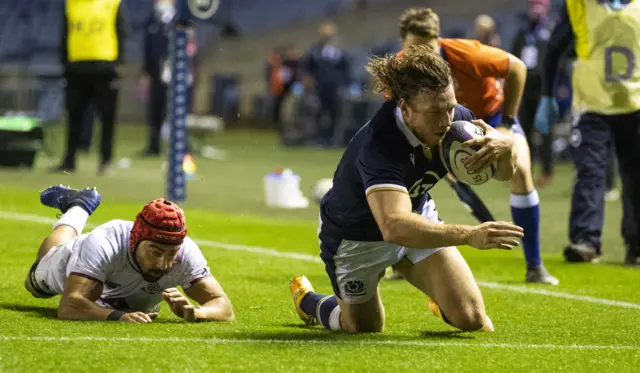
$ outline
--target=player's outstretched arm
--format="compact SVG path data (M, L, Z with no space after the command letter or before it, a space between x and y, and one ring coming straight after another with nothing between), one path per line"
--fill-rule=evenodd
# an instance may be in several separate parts
M58 318L66 320L102 320L123 321L135 323L149 323L156 314L148 314L141 312L126 313L109 309L102 308L95 303L102 294L103 284L99 281L85 276L71 273L66 282L64 291L61 298L58 311Z
M230 299L224 292L221 286L214 277L208 276L198 280L189 287L184 289L186 295L190 298L197 302L200 306L195 306L175 288L165 290L163 297L169 304L174 314L188 321L234 321L235 317Z
M522 229L509 223L501 222L490 222L475 226L444 224L436 223L411 211L411 202L408 194L399 191L381 190L370 193L367 197L372 212L381 230L385 241L410 248L435 248L453 246L468 245L480 249L498 248L503 249L510 249L520 243L516 240L522 236Z

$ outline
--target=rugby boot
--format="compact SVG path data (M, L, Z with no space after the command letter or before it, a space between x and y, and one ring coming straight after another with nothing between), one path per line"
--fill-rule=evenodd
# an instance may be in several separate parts
M78 206L85 210L90 215L97 209L101 202L101 197L95 188L75 189L60 185L58 186L53 186L46 189L40 194L40 200L43 205L60 210L64 214L71 206Z
M304 275L293 278L290 282L290 289L295 308L298 315L303 322L308 326L314 326L317 322L316 318L304 312L300 307L300 305L304 297L310 292L314 291L313 287L309 280Z
M538 266L532 267L527 268L525 280L526 283L532 283L554 285L559 285L559 280L550 274L546 268L542 265Z

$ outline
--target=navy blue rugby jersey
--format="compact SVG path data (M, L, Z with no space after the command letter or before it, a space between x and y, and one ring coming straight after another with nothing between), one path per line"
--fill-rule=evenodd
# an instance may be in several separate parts
M428 192L447 172L438 155L438 149L433 150L431 160L426 156L421 143L405 124L400 110L395 101L390 100L385 102L368 123L362 127L350 142L339 163L333 179L333 187L323 198L320 209L322 223L320 238L322 242L337 244L342 240L367 241L382 241L383 237L370 209L366 198L367 194L375 190L386 189L393 189L407 192L411 199L413 211L419 212L430 197ZM457 105L455 109L454 120L469 120L476 119L471 112L463 106Z

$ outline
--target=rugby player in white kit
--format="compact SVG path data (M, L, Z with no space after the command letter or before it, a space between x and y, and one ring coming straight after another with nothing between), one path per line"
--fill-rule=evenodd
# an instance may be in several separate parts
M25 287L36 298L48 298L61 294L57 318L75 320L102 320L149 323L157 316L162 300L166 301L175 315L187 321L231 321L235 318L231 303L220 285L211 274L206 260L195 242L186 236L187 230L184 213L177 205L164 199L157 199L148 203L133 221L113 220L99 226L89 233L82 233L87 220L100 204L101 198L95 188L78 190L54 185L41 193L41 204L61 210L63 214L40 246L36 260L25 281ZM188 299L178 290L178 286L182 287ZM189 298L199 304L193 305Z

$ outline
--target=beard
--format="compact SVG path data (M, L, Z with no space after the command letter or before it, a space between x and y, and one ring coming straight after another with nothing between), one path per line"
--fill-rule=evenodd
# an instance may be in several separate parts
M152 271L146 271L142 273L142 276L144 280L151 283L156 282L162 278L166 273L165 271L160 271L154 270Z

